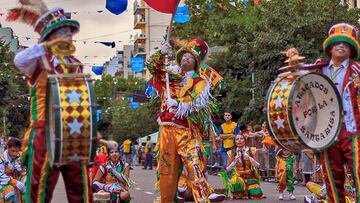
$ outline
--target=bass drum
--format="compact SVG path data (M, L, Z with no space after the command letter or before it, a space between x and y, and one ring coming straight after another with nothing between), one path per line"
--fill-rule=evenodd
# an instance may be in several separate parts
M96 151L96 103L92 80L89 75L79 74L61 74L57 75L49 75L48 79L46 103L47 107L46 116L46 140L50 166L57 165L59 166L68 164L74 162L83 162L90 164L93 162Z
M327 77L321 74L313 72L301 71L286 76L277 78L269 89L267 97L267 122L270 133L278 144L284 148L292 152L296 152L308 148L316 150L321 150L327 148L333 144L340 132L342 120L342 104L339 92L331 80Z

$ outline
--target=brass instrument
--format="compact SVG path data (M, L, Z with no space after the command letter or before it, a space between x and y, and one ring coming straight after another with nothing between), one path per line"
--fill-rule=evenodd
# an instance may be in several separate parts
M52 45L49 49L52 54L58 57L60 66L63 68L64 72L64 73L68 73L72 65L70 64L65 64L64 61L64 57L69 56L70 56L75 53L76 49L76 48L70 40L60 40Z
M69 40L61 40L56 43L49 48L51 52L53 55L61 57L62 56L69 56L75 53L76 49L72 42Z

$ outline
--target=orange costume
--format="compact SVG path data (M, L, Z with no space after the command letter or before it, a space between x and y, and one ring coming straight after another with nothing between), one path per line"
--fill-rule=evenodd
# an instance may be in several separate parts
M194 71L189 71L184 74L174 72L170 74L171 99L176 100L177 106L167 106L165 96L165 75L166 69L164 63L165 56L159 52L152 56L152 61L147 66L153 76L150 82L157 90L161 92L162 106L157 118L160 126L158 171L159 173L159 185L162 203L169 203L177 200L175 196L178 183L178 178L184 166L194 198L195 202L209 202L208 196L213 192L205 178L203 171L203 164L201 151L202 147L201 134L197 126L204 123L205 119L209 118L214 110L215 106L211 99L209 82L203 77L199 75L198 68ZM208 47L206 43L200 39L196 39L191 41L177 52L177 61L180 65L181 58L184 53L191 53L195 58L197 67L200 67L201 62L207 53Z

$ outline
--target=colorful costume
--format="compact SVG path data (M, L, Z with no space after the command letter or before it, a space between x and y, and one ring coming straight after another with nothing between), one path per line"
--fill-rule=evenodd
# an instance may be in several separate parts
M4 153L0 155L0 202L11 202L14 200L21 200L21 196L22 194L25 190L25 180L22 168L20 164L20 162L19 158L17 158L13 159L8 156L8 152L6 149Z
M344 23L339 23L330 28L329 32L329 36L323 43L324 52L325 59L320 59L316 62L321 66L321 72L329 77L335 84L342 97L342 101L344 110L343 123L340 134L336 143L322 152L323 167L329 202L345 202L345 193L344 189L345 173L343 165L346 164L349 168L350 173L353 174L354 180L356 187L356 194L360 194L359 186L360 184L360 165L359 167L360 152L359 148L360 144L360 110L358 90L360 86L360 63L350 59L345 60L340 67L335 70L333 61L327 59L331 54L330 52L334 44L340 42L344 42L350 45L351 54L350 58L358 58L359 56L358 30L354 26ZM356 201L360 203L360 195L357 195Z
M293 169L295 160L295 156L291 155L287 156L283 156L283 154L282 153L278 153L277 160L277 177L279 182L278 185L277 190L280 192L284 191L286 187L287 191L292 192L294 191L294 182L295 180L293 176Z
M46 45L46 41L51 34L60 29L66 27L71 28L71 34L79 32L79 24L76 20L67 19L62 8L55 8L49 11L45 5L41 0L36 0L28 4L27 1L21 1L23 7L12 9L9 14L8 20L13 21L20 20L34 26L36 32L40 34L40 42L32 47L26 49L18 53L15 57L14 62L16 66L27 78L30 89L30 124L24 135L24 144L22 160L27 166L28 174L26 186L25 202L50 202L52 198L52 194L61 171L65 183L68 201L73 203L80 202L90 202L90 197L88 189L88 176L87 165L78 163L49 168L45 131L46 94L48 75L52 74L71 73L82 73L82 67L79 61L72 56L61 58L55 56L51 54ZM76 65L70 70L65 69L65 65L70 63Z
M170 73L171 98L176 100L178 104L177 107L168 107L165 102L165 73L166 71L164 63L165 56L158 52L152 56L152 61L147 66L154 78L149 82L162 93L161 97L162 101L161 109L158 115L158 121L160 126L159 147L159 159L158 163L159 183L162 203L167 203L175 201L175 195L179 176L183 166L185 167L190 181L195 201L198 202L209 202L208 197L211 192L211 189L206 180L202 171L201 150L202 145L201 140L201 134L197 125L204 123L205 119L209 118L215 107L211 99L210 90L210 85L207 80L202 77L195 71L189 71L183 76L179 73ZM199 39L189 41L188 45L179 50L177 54L177 61L179 65L183 54L187 52L192 54L195 58L197 67L199 67L202 60L207 53L208 47L206 43Z
M124 174L125 170L129 167L129 164L125 163L120 160L115 164L111 161L107 161L106 165L100 165L99 169L103 175L103 181L94 181L93 185L97 188L97 192L101 189L106 192L110 192L110 199L115 201L118 197L118 193L116 192L123 191L128 191L131 183L128 177Z
M230 163L226 169L231 175L228 177L226 172L222 172L220 175L223 179L225 187L234 199L260 199L264 198L260 185L259 176L257 169L259 164L255 161L254 157L256 150L255 148L250 148L245 146L241 149L237 147L230 152Z

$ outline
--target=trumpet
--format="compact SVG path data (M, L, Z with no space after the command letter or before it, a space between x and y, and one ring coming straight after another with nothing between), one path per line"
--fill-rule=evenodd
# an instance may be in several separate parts
M69 56L75 53L76 49L72 42L73 41L67 40L60 40L52 45L49 49L53 55L58 56L60 58L64 57L65 56Z

